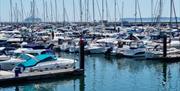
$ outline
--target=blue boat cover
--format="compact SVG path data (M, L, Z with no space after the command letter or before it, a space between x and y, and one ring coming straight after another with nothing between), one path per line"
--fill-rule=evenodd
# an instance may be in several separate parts
M53 61L57 60L55 56L56 55L48 54L42 54L35 57L36 58L32 58L30 59L25 61L25 62L18 64L18 67L22 67L26 68L36 66L37 64L42 62Z

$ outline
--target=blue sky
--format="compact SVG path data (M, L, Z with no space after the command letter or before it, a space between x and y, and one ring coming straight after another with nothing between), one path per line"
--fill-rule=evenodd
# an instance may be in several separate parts
M123 1L124 3L124 18L127 18L134 17L135 12L134 7L135 7L134 4L135 0L117 0L118 4L118 8L119 6L120 10L117 9L117 17L120 17L121 13L121 7ZM0 13L1 21L9 21L10 19L10 9L9 0L0 0ZM142 17L151 17L151 0L139 0L140 7L141 11ZM64 0L65 2L65 6L67 13L68 19L69 21L73 21L73 0ZM36 16L43 19L43 6L42 2L43 0L35 0L37 9L36 10ZM114 19L114 0L107 0L108 2L109 15L108 20L113 21ZM170 13L169 15L170 8L169 10L170 5L170 3L169 5L170 0L163 0L163 12L162 16L169 17ZM23 0L24 10L24 16L26 17L30 16L30 6L31 8L30 2L33 0ZM58 10L58 21L63 21L63 12L62 5L63 0L57 0ZM53 5L53 19L54 21L55 13L55 8L54 4L55 0L44 0L46 1L47 1L48 7L48 11L49 21L50 19L50 1L52 1ZM76 21L78 21L80 20L79 15L79 0L75 0L76 14ZM180 0L174 0L176 9L177 16L179 16L180 18ZM90 3L89 7L89 21L92 21L92 0L89 0ZM96 2L95 4L95 11L96 15L95 19L98 20L102 19L101 18L99 14L98 9L97 3ZM20 11L21 7L20 0L12 0L13 2L13 7L15 7L15 3L17 3L17 6ZM97 0L99 4L100 9L101 11L101 0ZM105 11L104 17L106 17L106 13ZM85 19L83 15L83 19L85 22ZM154 0L154 4L156 1L158 0ZM83 2L86 0L82 0ZM97 1L95 0L95 2ZM118 12L119 10L120 12ZM67 18L66 19L67 21Z

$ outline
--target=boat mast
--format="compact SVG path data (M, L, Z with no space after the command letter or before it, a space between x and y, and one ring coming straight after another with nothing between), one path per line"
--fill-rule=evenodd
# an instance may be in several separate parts
M46 15L45 13L46 17L46 22L49 22L48 9L48 5L46 0L45 5L45 9Z
M53 22L53 9L52 4L52 0L50 0L51 13L51 22Z
M35 0L33 0L33 23L35 23L35 15L36 17L35 12L35 8L36 7L35 3L36 5Z
M116 11L117 6L117 2L118 1L114 0L114 20L115 24L114 29L116 29L116 13L117 9Z
M170 22L169 25L171 29L172 27L172 12L173 0L170 0Z
M82 18L83 14L82 7L82 0L80 0L79 4L80 2L79 6L80 4L80 21L82 24Z
M87 13L87 17L86 15L87 21L88 23L89 21L89 0L85 1L87 2L87 7L86 5Z
M172 28L172 22L173 12L175 17L176 23L176 27L178 27L177 20L176 12L174 2L174 0L170 0L170 28Z
M137 4L138 10L141 22L141 24L143 24L142 21L141 10L140 9L139 0L137 2Z
M104 0L102 0L102 17L101 21L102 19L102 23L103 25L104 15Z
M32 23L36 22L35 21L35 1L33 1L35 0L31 1L31 13Z
M73 18L74 22L76 21L75 17L76 13L75 8L75 1L73 0L73 16L74 20Z
M175 7L174 0L173 1L173 6L174 12L176 23L176 28L178 28L178 22L176 12Z
M109 14L108 5L108 1L106 0L106 20L109 20Z
M57 22L58 21L57 18L57 10L58 12L57 7L57 0L55 0L55 21Z
M64 0L63 1L63 24L65 27L65 5Z
M19 14L18 16L18 10L17 3L15 3L14 16L15 14L15 20L18 24L19 18L18 19Z
M21 18L23 23L24 19L24 10L23 7L24 9L23 4L22 0L21 1Z
M84 0L84 13L85 11L84 18L85 22L87 22L87 0Z
M92 0L93 12L93 23L95 23L95 4L94 0Z
M102 17L100 7L98 1L99 0L96 0L97 8L98 8L99 18L100 16L99 20L101 20Z
M162 0L160 0L159 7L160 7L159 10L158 21L159 25L158 23L158 27L159 29L161 25L161 21L162 9Z
M137 18L137 1L139 0L135 0L135 24L136 26Z
M154 13L153 14L154 4L154 0L151 0L151 21L153 26Z
M0 27L1 25L1 21L2 23L1 18L1 0L0 1Z
M123 16L124 12L124 0L122 3L122 9L121 22L121 29L123 26L123 20L124 14Z
M46 22L45 15L46 17L45 8L45 0L43 0L43 14L44 22Z
M13 15L12 4L12 0L10 0L10 22L14 21L13 20Z

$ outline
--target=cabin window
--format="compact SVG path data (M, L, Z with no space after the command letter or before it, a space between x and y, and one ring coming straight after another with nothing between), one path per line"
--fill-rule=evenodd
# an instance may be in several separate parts
M51 61L55 59L51 57L48 57L43 60L44 62L49 61Z
M60 68L60 66L56 66L56 68Z
M45 70L48 70L48 68L45 68Z

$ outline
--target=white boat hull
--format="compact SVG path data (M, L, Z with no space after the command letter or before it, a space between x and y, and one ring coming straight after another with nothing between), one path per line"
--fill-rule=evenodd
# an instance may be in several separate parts
M106 51L106 49L102 47L95 47L93 48L88 48L88 51L93 54L99 54L107 52Z
M16 65L25 61L26 60L17 59L13 59L12 57L12 59L5 61L0 62L0 69L3 70L11 70L16 66L18 66Z
M66 59L60 58L56 61L52 61L40 63L33 67L26 68L24 72L29 72L40 71L55 70L60 69L64 69L73 68L76 62L77 61L70 59Z

